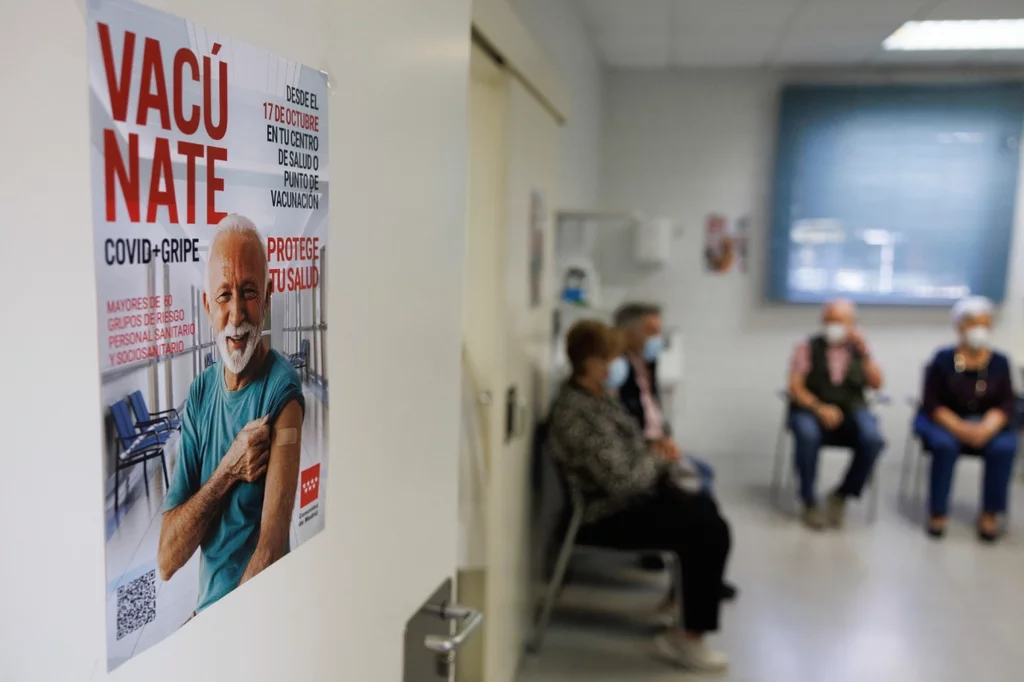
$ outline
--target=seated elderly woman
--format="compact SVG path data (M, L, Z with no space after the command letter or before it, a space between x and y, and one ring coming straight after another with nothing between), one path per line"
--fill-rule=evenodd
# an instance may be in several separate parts
M980 538L990 542L996 539L998 528L997 515L1006 512L1008 492L1017 444L1017 436L1013 427L1015 404L1010 365L1006 356L989 348L989 338L992 322L992 303L985 297L971 297L960 300L953 308L952 316L959 335L958 346L938 351L926 371L921 409L915 419L914 429L932 456L930 483L930 518L926 530L934 537L941 537L946 529L949 497L956 460L962 451L980 455L984 461L984 480L978 532Z
M619 338L611 328L598 321L584 320L573 325L567 336L567 352L573 374L562 388L551 410L547 445L548 451L565 475L570 486L586 503L585 525L580 532L580 541L618 548L672 551L682 559L682 627L662 633L655 642L659 652L685 668L717 672L726 669L729 659L705 646L704 634L718 630L722 582L731 541L729 529L710 496L687 492L675 482L670 461L651 450L636 420L610 394L610 365L625 363Z

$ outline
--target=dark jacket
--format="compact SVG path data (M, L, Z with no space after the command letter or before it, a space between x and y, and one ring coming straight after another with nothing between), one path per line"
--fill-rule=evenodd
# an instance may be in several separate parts
M627 357L629 368L629 375L626 381L619 389L619 398L625 408L638 422L642 431L646 430L646 418L636 371L632 361ZM661 406L660 391L657 376L657 362L646 363L650 374L651 388L655 401ZM666 418L664 424L665 437L671 437L671 431Z
M570 380L562 388L552 407L546 442L548 454L565 475L570 488L580 493L587 505L586 522L594 522L624 509L639 496L652 495L667 465L648 448L635 422L613 398L593 395Z
M998 409L1004 412L1010 425L1016 421L1016 397L1013 390L1011 366L1007 357L1001 353L993 351L986 370L972 370L957 372L955 359L956 348L946 348L937 353L926 370L922 402L922 412L930 417L938 407L946 407L961 417L983 416L989 409Z

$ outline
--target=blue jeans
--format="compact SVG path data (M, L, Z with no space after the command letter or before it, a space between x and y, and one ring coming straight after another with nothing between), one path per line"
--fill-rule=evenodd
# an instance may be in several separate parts
M843 481L834 492L843 497L859 497L873 469L876 460L885 446L875 416L867 409L861 409L845 416L844 423L834 432L826 432L814 414L806 410L795 408L790 413L788 424L794 438L794 462L800 485L800 496L805 505L812 506L817 503L815 485L820 449L824 445L846 445L852 447L853 455Z
M921 439L923 446L932 456L930 480L930 513L934 516L945 516L948 512L948 502L957 458L966 448L949 431L935 423L924 414L918 414L914 422L914 431ZM982 508L984 512L1003 513L1007 508L1008 493L1017 446L1017 433L1009 428L997 434L978 452L984 461L984 474L982 490Z

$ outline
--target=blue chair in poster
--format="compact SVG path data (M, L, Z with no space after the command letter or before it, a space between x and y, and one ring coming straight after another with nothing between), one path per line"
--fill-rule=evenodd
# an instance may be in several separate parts
M155 412L150 412L140 389L129 395L129 401L135 416L135 425L138 430L143 431L168 430L180 429L181 422L177 410L171 409Z
M140 432L132 420L127 399L123 399L109 406L114 422L119 450L115 467L115 517L119 512L119 499L120 473L142 462L144 470L144 480L147 497L149 493L147 462L159 458L162 466L165 485L170 485L164 450L164 446L174 431L169 430L154 430Z
M209 367L215 364L214 356L212 352L206 354L205 358L205 362L204 369Z

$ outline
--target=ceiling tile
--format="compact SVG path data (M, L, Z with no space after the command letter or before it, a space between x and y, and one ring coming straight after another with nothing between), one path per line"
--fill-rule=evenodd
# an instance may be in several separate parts
M795 15L790 31L814 30L826 27L841 29L859 24L890 25L893 30L912 18L929 4L930 0L808 0Z
M605 59L607 63L615 67L626 68L641 68L662 69L671 66L670 57L668 50L660 50L652 48L628 48L612 49L605 53Z
M794 30L788 33L780 46L780 50L825 47L832 45L843 48L860 48L868 50L881 49L882 43L893 31L890 25L856 24L842 28L828 27L812 30Z
M677 33L672 42L672 48L675 53L681 53L687 50L702 50L713 49L719 53L727 53L733 51L740 53L766 53L772 49L776 42L777 36L776 32L756 30L742 25L729 30L710 33L691 29L683 32Z
M859 65L869 62L873 55L871 51L859 48L829 46L827 47L808 47L780 52L774 56L773 63L779 66L842 66Z
M606 62L613 66L666 66L670 65L671 42L665 30L660 37L653 36L652 32L635 29L630 31L603 31L593 34L594 41Z
M878 64L915 66L926 65L957 66L973 67L982 66L999 66L1010 65L1015 66L1024 64L1024 51L950 51L928 52L900 51L882 51L873 57L873 62Z
M939 20L994 19L1024 18L1024 0L944 0L924 16L928 19Z
M668 28L671 24L673 0L577 0L577 5L585 24L594 31Z
M801 0L676 0L675 20L677 27L719 27L723 28L737 25L782 28L789 22L795 8L799 6Z

